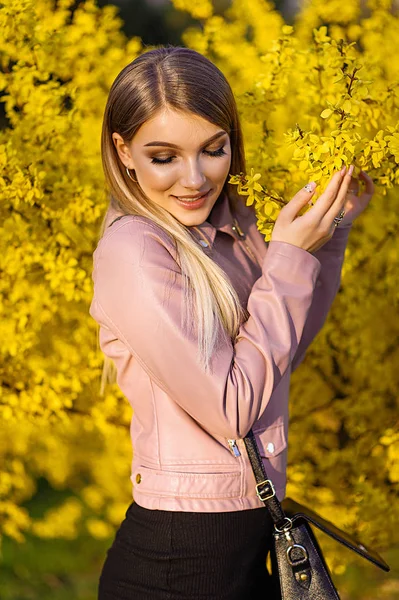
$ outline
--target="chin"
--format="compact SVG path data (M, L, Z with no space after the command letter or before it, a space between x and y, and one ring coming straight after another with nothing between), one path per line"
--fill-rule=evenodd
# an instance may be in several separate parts
M197 226L202 224L203 222L207 220L211 210L207 210L203 212L201 211L194 211L198 214L188 215L182 215L174 214L175 218L181 222L181 223L187 227Z
M181 223L187 227L196 226L201 224L207 220L213 207L214 206L205 205L195 210L187 210L183 208L177 207L173 207L173 210L168 211Z

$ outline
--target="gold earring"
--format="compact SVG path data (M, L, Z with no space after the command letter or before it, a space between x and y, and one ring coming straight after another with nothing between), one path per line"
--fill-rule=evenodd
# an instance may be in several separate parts
M134 183L138 183L138 181L132 177L129 171L129 169L130 168L126 167L126 171L128 176ZM133 172L135 172L134 170L133 168Z

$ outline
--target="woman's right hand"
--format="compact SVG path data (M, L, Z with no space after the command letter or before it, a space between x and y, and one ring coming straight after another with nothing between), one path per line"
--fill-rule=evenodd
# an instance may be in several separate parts
M347 193L353 171L353 165L347 171L345 167L340 171L336 172L331 178L325 190L318 199L315 205L302 216L297 216L298 212L308 203L314 194L316 186L314 182L302 188L280 212L272 232L271 241L282 241L295 245L312 253L325 244L333 235L336 228L334 221L344 207ZM310 185L312 192L308 191Z

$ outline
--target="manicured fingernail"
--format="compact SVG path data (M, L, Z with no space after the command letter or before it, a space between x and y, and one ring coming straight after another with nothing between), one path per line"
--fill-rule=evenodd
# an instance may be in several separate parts
M304 186L304 188L307 192L311 193L315 190L316 186L316 183L313 181Z
M351 176L354 170L354 165L352 165L349 167L348 174Z
M346 170L346 166L345 166L341 169L340 174L343 176L345 174Z

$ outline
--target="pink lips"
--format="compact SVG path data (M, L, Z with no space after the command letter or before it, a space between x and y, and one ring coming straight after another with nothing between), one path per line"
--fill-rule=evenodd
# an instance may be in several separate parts
M191 210L197 209L201 207L209 196L211 190L207 190L209 191L203 196L202 196L197 200L181 199L175 196L176 200L179 204L180 205L185 208Z

